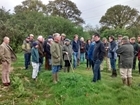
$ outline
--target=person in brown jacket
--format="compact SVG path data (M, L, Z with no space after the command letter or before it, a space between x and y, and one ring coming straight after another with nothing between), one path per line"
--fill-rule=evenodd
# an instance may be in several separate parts
M39 35L41 36L38 36L37 41L38 45L39 59L39 71L40 71L43 64L44 54L44 47L43 49L44 44L44 40L43 36Z
M16 60L16 56L12 49L9 45L10 39L8 37L4 37L3 42L0 46L0 61L2 65L2 82L4 86L9 86L10 84L10 80L9 75L10 71L11 61L15 61Z

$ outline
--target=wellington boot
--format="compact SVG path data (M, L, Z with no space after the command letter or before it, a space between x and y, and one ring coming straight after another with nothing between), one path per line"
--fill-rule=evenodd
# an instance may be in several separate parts
M131 86L132 82L132 78L128 77L130 78L127 78L127 85L130 86Z
M67 72L70 72L70 67L67 67Z
M122 79L123 85L127 85L127 79L125 78Z

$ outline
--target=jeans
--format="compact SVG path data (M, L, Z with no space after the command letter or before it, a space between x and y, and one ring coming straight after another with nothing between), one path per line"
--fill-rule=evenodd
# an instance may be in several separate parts
M76 68L77 67L77 63L78 59L77 61L78 57L78 52L73 52L73 68Z
M59 72L60 68L60 65L52 65L52 74L54 74L58 72Z
M84 63L85 57L85 53L80 53L80 62L83 63Z
M116 70L116 59L114 59L110 58L110 62L112 70Z
M101 60L97 59L94 63L94 71L93 69L94 73L93 82L97 82L98 80L102 80L101 79L100 66L102 62Z
M24 54L25 64L25 69L28 69L28 64L29 66L30 62L31 53L26 53Z
M32 72L32 78L35 79L37 77L39 69L39 63L32 62L33 71Z

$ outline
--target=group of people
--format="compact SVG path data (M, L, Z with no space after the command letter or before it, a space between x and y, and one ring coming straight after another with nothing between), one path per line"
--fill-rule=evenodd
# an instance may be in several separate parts
M32 77L35 81L36 79L39 71L40 71L43 64L45 57L45 69L52 70L52 74L53 82L56 84L59 80L58 71L63 68L64 72L70 72L70 68L71 69L75 70L79 64L84 63L86 60L86 68L88 69L92 68L93 72L93 77L92 82L96 82L101 79L101 75L100 71L103 70L105 65L106 65L106 69L112 71L111 77L117 77L117 76L116 62L118 58L118 65L123 84L126 85L130 86L132 82L132 69L135 70L136 66L136 59L138 56L139 64L139 74L140 72L140 49L139 45L140 41L140 36L138 36L138 43L136 43L135 38L135 37L130 38L130 40L128 36L123 36L119 35L117 40L115 40L115 37L111 35L107 38L105 38L101 39L101 36L97 33L94 34L91 39L89 39L85 42L83 37L79 38L78 34L74 35L73 40L68 39L64 33L60 35L59 33L53 33L55 34L48 36L46 39L42 37L44 36L39 35L36 41L33 34L31 34L24 39L22 46L22 50L24 51L25 69L25 70L29 70L29 65L32 65L33 70L32 73ZM4 37L3 42L0 46L0 60L2 64L2 82L5 86L9 86L10 84L9 73L11 62L11 61L15 61L16 57L16 56L12 49L9 45L9 40L11 40L7 37Z
M107 38L103 38L101 42L100 35L98 34L94 34L92 40L93 38L93 42L90 45L88 51L88 55L89 61L91 61L94 76L93 77L93 82L97 82L95 81L101 80L100 67L101 64L101 70L103 70L105 65L107 70L111 70L112 72L111 77L117 77L116 64L117 59L118 61L118 66L122 80L123 84L126 85L131 86L132 80L132 70L135 70L136 68L136 58L138 58L139 64L138 66L139 70L139 74L140 72L140 44L139 46L140 40L140 36L138 36L138 43L136 43L136 38L134 37L129 38L128 36L124 36L120 35L118 36L118 40L115 40L115 37L113 36L112 35Z

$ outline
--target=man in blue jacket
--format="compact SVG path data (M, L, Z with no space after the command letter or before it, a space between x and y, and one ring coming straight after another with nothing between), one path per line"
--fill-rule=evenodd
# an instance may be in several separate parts
M101 80L100 67L101 64L103 60L105 54L105 50L104 45L101 41L100 39L100 35L96 33L94 36L95 43L96 43L94 47L93 55L94 67L94 75L93 82L98 82L96 81Z

